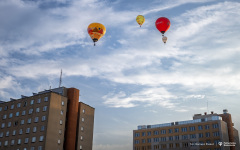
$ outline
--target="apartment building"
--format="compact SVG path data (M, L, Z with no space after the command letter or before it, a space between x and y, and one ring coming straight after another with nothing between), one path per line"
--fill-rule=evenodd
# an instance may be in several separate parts
M61 87L59 88L47 90L35 93L31 96L21 96L21 99L12 99L6 102L1 100L0 105L0 149L3 150L74 150L92 150L93 131L94 121L94 108L79 101L79 90L75 88L69 88Z
M210 114L204 113L204 115L200 114L196 114L193 116L193 120L181 121L174 122L154 125L140 125L137 130L133 130L133 150L166 150L170 149L179 150L240 150L239 143L239 138L238 131L233 127L234 125L231 118L231 114L229 114L227 110L224 110L223 114L217 114L213 112Z

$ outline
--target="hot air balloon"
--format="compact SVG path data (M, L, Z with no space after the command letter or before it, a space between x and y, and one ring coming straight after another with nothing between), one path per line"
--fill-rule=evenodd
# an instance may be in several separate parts
M99 23L91 23L88 27L87 29L88 31L89 36L91 37L94 43L94 47L95 46L95 42L96 42L106 33L106 29L105 26Z
M167 40L167 39L166 35L165 37L164 34L170 27L170 23L169 19L164 17L161 17L157 19L155 23L156 27L162 34L163 38L162 39L165 44Z
M136 18L137 23L140 25L140 28L141 26L145 21L145 20L144 16L140 15L139 14Z

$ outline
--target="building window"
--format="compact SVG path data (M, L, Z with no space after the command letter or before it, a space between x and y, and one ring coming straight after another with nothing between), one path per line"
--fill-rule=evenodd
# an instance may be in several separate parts
M27 134L30 133L30 128L27 128L26 131Z
M40 136L39 140L41 143L44 139L44 136Z
M37 126L33 127L33 132L34 134L37 130L37 127L35 127Z
M208 132L206 132L206 137L210 137L210 133Z
M41 103L41 99L40 97L37 101L37 103Z
M8 141L5 141L4 144L4 146L7 146L8 145Z
M159 142L159 138L154 138L154 142Z
M38 122L39 118L40 117L35 117L34 121L35 123Z
M188 139L188 135L182 135L182 138L183 140Z
M139 140L135 140L135 144L139 144L140 143Z
M190 134L190 139L195 139L196 138L196 134Z
M36 108L36 112L39 113L40 112L40 108L38 108L40 107Z
M9 131L6 132L6 137L10 136L9 135Z
M149 136L151 136L151 131L148 131L147 134Z
M60 114L63 115L63 110L61 110Z
M19 112L16 112L16 116L18 117L19 116Z
M188 147L188 143L183 143L183 147Z
M218 124L216 123L217 124L212 124L212 128L218 128Z
M154 135L159 135L159 131L154 131Z
M12 104L10 109L14 109L14 104Z
M135 133L135 137L139 137L140 135L140 133Z
M23 112L22 110L22 115L23 117L26 113L25 109Z
M18 145L22 144L21 143L21 139L18 139Z
M80 139L83 140L83 136L80 136Z
M84 118L82 118L82 122L84 122Z
M35 143L36 141L36 137L32 137L32 143Z
M38 150L42 150L42 146L38 146Z
M5 105L4 110L7 110L8 108L8 106L6 106Z
M24 120L21 120L21 123L19 124L23 125L24 124Z
M8 122L8 127L11 127L11 122Z
M59 138L58 143L59 145L61 142Z
M23 129L20 129L19 131L19 135L21 135L23 133Z
M147 143L151 143L151 138L148 138L147 141Z
M26 107L27 105L27 101L25 101L23 105L23 107Z
M29 109L29 114L32 114L33 113L33 109L31 109L33 108Z
M142 132L142 136L145 136L147 134L144 132Z
M198 128L198 130L203 130L203 126L201 125L199 125Z
M187 132L187 127L182 127L182 132Z
M13 117L13 113L10 113L9 116L9 118L12 118Z
M82 145L80 145L80 150L82 150Z
M199 133L199 138L203 138L203 133Z
M47 106L44 106L43 109L43 111L47 111Z
M45 121L46 120L46 116L42 116L42 121Z
M177 133L179 132L179 128L176 128L174 129L176 134Z
M34 100L31 100L30 104L33 105L34 104Z
M5 123L2 123L1 128L4 128L5 127Z
M46 103L48 101L48 97L45 97L44 100Z
M161 134L166 134L166 130L161 130Z
M45 130L45 126L41 126L41 130L39 131L44 131Z
M18 103L17 106L17 108L20 108L21 107L21 103Z
M62 119L61 121L60 119L60 125L64 124L63 123Z
M27 122L29 125L31 122L31 118L29 118Z
M11 145L14 145L15 141L16 140L11 140Z
M189 126L190 131L195 131L195 126L191 126L190 128Z
M173 130L172 129L168 129L168 133L173 133Z
M142 139L142 143L146 143L145 139ZM81 140L82 140L82 139L81 138Z
M213 132L213 136L215 136L215 137L220 135L219 132Z
M3 136L3 132L0 133L0 138L4 137Z
M60 128L59 132L60 136L62 134L62 130Z
M62 106L64 106L64 101L62 101Z
M179 140L179 135L177 135L176 137L175 135L175 140Z
M15 136L16 134L16 130L13 130L13 131L12 135Z
M29 150L35 150L35 147L31 147L31 149Z
M85 109L83 109L82 112L85 113Z
M2 111L2 107L0 107L0 111Z
M166 141L166 137L161 137L161 141L164 142Z
M25 139L24 143L28 143L29 142L29 138L25 138Z
M14 126L17 126L18 125L18 121L15 121L14 124Z
M205 125L205 129L209 129L210 128L209 125Z
M214 145L218 146L217 145L219 144L220 140L214 140Z
M3 114L3 119L6 119L7 117L6 113L4 116Z
M169 141L173 141L173 136L169 136Z

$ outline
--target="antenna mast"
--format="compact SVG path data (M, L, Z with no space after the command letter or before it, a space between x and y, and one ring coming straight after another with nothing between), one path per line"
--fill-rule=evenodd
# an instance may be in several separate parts
M62 82L62 68L61 70L59 83L59 88L61 86Z

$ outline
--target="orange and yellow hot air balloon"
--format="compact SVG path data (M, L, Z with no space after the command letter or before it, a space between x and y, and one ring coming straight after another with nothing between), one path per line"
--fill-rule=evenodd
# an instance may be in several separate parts
M95 46L95 42L96 42L102 37L103 37L106 32L106 30L105 26L99 23L91 23L88 27L87 29L88 31L89 36L91 37L94 43L94 47Z
M140 26L141 28L142 24L146 21L145 20L144 16L140 15L138 15L136 19L137 22Z

